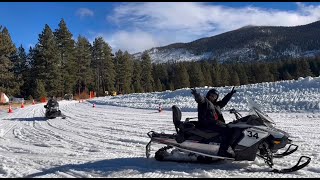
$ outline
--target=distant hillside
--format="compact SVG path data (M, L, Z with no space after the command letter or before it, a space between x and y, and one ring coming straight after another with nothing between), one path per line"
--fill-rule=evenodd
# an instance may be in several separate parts
M320 56L320 21L318 21L313 23L305 25L291 27L271 26L248 26L214 36L200 39L187 43L176 43L161 47L154 48L147 50L151 58L154 63L160 63L173 60L176 61L194 61L212 59L216 58L220 62L239 62L262 61L269 61L283 59L291 57L295 58L300 57ZM142 52L134 54L135 58L139 58Z

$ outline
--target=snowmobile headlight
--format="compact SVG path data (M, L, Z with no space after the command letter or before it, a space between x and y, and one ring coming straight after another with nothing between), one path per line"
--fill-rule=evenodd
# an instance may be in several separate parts
M274 144L280 144L282 142L280 141L274 141Z

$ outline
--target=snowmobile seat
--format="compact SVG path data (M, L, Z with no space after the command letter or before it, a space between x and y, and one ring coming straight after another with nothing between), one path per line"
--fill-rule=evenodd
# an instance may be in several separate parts
M219 133L210 131L212 132L202 130L197 128L198 122L196 121L181 122L182 115L179 107L175 105L172 106L173 117L173 121L177 134L179 134L181 136L186 136L184 135L190 136L195 135L201 138L208 139L210 139L218 135L219 135ZM184 141L184 139L183 137L180 141L180 142Z
M186 133L190 135L195 135L202 138L203 139L211 139L219 135L221 133L205 130L200 129L193 127L195 128L186 129L185 128L184 133Z

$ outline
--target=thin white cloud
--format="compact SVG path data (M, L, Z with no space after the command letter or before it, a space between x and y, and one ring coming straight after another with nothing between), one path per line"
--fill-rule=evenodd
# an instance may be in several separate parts
M91 10L87 8L79 8L76 13L76 15L80 17L81 18L86 17L90 17L94 16L94 12Z
M202 37L212 36L248 25L265 26L294 26L307 24L316 21L320 19L320 6L306 5L302 3L295 3L299 8L295 11L289 11L261 8L251 6L236 8L214 5L208 3L186 2L144 2L140 3L128 3L122 4L114 9L114 14L107 16L107 20L118 25L120 31L115 33L112 37L113 41L118 43L119 48L128 48L142 51L153 47L157 45L161 46L176 42L189 42Z
M93 41L98 37L102 37L112 48L113 52L117 52L120 48L123 51L127 51L130 53L134 53L142 51L148 49L151 47L161 46L158 42L160 41L150 34L146 32L138 30L134 30L136 31L129 31L131 32L125 31L119 31L115 33L109 34L111 33L102 33L92 32L91 30L90 34L93 35L89 39L89 40L93 45Z

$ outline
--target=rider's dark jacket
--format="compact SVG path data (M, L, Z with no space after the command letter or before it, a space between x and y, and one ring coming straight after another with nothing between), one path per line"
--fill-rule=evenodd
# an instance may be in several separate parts
M233 94L233 93L229 92L222 100L214 102L213 104L210 100L205 97L201 96L199 93L195 93L194 96L195 100L198 104L198 121L200 126L203 127L221 126L225 126L225 121L221 112L221 110L228 102L231 98Z
M58 100L53 99L49 99L47 103L47 106L48 108L51 107L59 106L58 102L56 101Z

